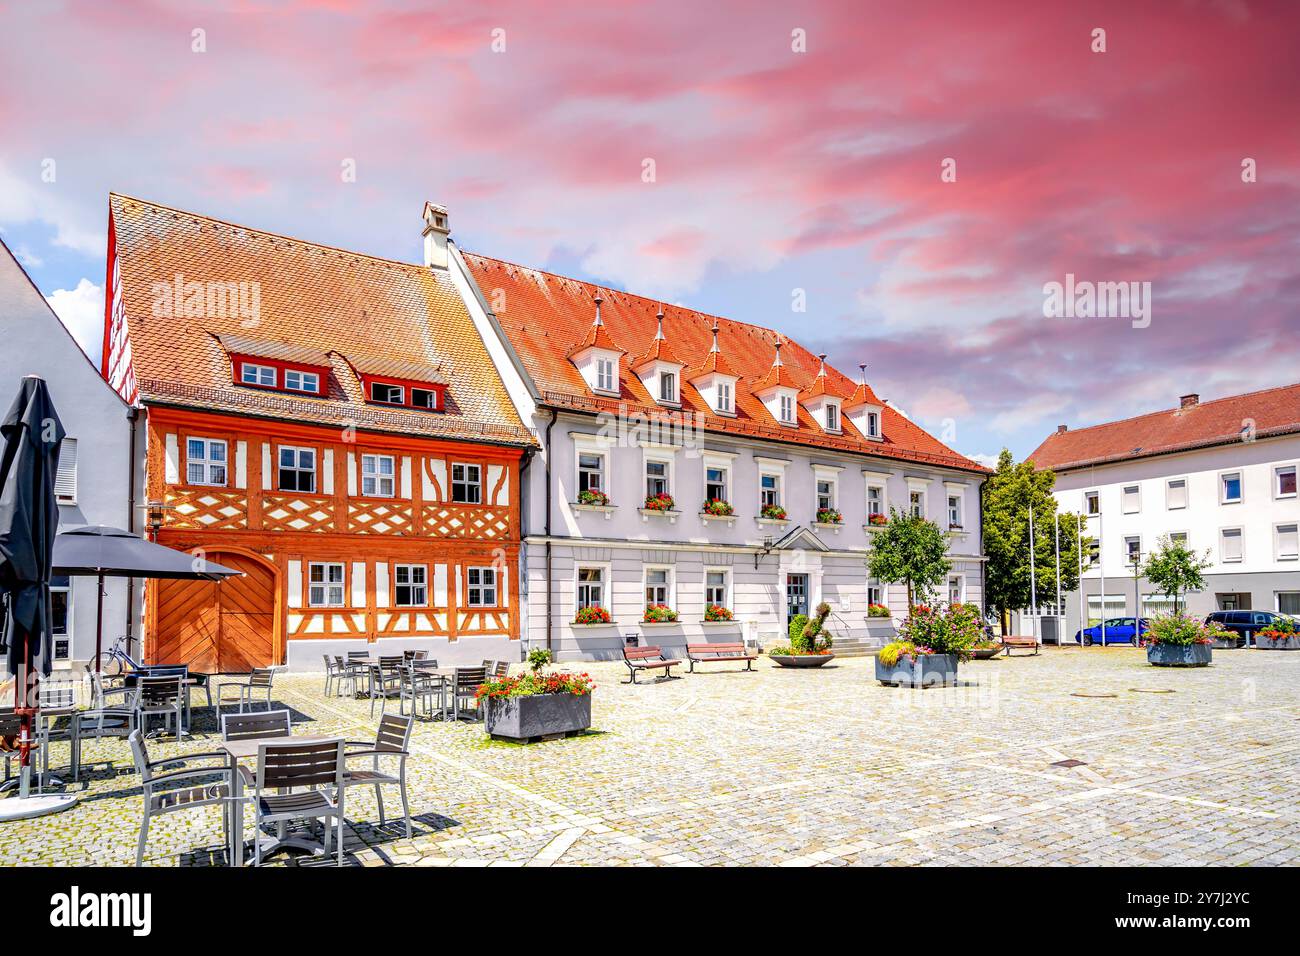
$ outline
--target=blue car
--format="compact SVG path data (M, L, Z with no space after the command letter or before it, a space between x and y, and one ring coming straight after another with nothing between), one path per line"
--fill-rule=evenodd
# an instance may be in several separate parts
M1123 644L1138 645L1149 631L1148 619L1138 619L1135 626L1135 618L1114 618L1105 620L1105 645ZM1085 646L1102 645L1102 623L1093 626L1076 632L1075 641Z

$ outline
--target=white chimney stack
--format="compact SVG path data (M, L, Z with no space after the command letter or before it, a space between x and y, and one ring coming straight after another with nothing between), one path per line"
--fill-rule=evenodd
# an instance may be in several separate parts
M423 231L424 247L424 262L425 266L444 270L448 268L448 240L449 236L448 213L446 207L427 201L423 213L425 224Z

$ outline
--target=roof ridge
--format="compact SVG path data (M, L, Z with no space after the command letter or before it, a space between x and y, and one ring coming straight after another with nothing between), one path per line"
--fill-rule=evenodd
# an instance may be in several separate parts
M1063 434L1075 434L1095 429L1104 428L1153 417L1186 411L1190 408L1200 408L1259 395L1269 392L1281 391L1300 387L1300 382L1293 383L1224 396L1202 402L1198 401L1195 406L1166 408L1127 417L1069 429L1065 432L1052 432L1045 441Z

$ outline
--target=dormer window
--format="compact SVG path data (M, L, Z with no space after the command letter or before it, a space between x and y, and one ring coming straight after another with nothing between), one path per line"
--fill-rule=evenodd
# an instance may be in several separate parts
M782 423L787 424L795 424L794 401L793 396L787 393L779 394L779 418Z
M602 356L596 359L596 391L615 392L615 361L611 358Z
M286 390L318 394L320 390L320 379L317 373L291 369L286 369L284 373L284 386Z
M275 340L223 334L215 337L229 357L232 381L236 385L316 396L324 396L332 361L327 353L305 346Z
M659 401L667 403L673 403L677 401L676 375L670 372L662 372L660 378Z
M445 385L436 382L436 369L389 363L360 361L374 371L359 370L362 385L367 401L374 404L429 411L443 411L445 407ZM358 362L352 361L355 368Z
M414 407L436 410L438 406L436 391L431 389L411 388L411 400L410 404Z
M876 438L880 436L879 419L879 414L875 412L868 412L866 417L867 425L866 433L868 437Z
M733 399L732 386L730 382L721 382L718 386L718 392L717 411L724 413L729 413L733 412Z
M370 397L372 401L385 404L400 405L405 405L405 389L401 386L373 381L370 385Z
M838 404L828 402L825 408L826 420L826 430L830 432L840 432L839 408Z
M274 366L256 364L244 361L241 366L240 380L243 384L269 388L275 388L277 384L277 370Z

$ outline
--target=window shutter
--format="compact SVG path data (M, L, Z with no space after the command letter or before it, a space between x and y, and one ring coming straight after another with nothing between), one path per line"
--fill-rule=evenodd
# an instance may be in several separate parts
M75 502L77 485L77 439L65 437L61 445L59 462L55 485L55 492L57 500L61 502Z

